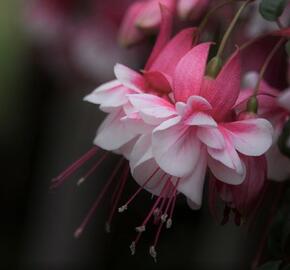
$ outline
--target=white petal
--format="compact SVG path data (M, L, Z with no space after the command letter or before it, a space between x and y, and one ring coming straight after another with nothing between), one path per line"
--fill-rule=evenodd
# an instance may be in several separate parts
M231 169L218 161L209 157L208 161L208 165L211 171L216 178L225 183L233 185L238 185L242 183L245 179L246 173L246 169L244 164L241 160L242 166L242 171L241 173L237 173L237 171L233 169Z
M191 208L195 209L199 209L201 207L202 201L205 176L207 165L207 155L204 149L200 153L198 162L197 162L195 167L191 175L187 177L183 178L181 178L177 190L182 193L190 200L190 204Z
M201 144L197 138L195 132L195 128L186 126L179 124L180 119L181 118L177 117L166 121L163 123L153 131L152 148L153 146L153 154L157 162L162 169L166 172L172 175L177 177L181 177L188 176L194 169L199 157Z
M273 128L269 121L262 119L256 118L258 119L251 119L240 121L238 121L223 125L226 130L230 131L232 141L236 149L241 153L250 156L259 156L265 153L269 149L272 144L273 138Z
M197 135L200 140L205 144L211 148L219 149L223 149L225 146L225 142L224 138L222 134L219 130L218 128L210 127L199 127L197 131Z

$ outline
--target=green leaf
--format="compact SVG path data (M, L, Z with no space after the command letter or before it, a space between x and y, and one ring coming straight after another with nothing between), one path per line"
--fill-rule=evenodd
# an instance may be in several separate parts
M269 21L276 21L282 14L285 8L288 1L286 0L262 0L259 7L260 12L264 19L268 20Z
M279 261L271 261L264 264L257 269L259 270L279 270L279 268L281 263L280 259Z

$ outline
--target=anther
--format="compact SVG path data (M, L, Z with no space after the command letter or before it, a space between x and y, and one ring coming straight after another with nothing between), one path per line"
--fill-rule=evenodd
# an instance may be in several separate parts
M145 231L146 229L145 225L140 226L135 228L137 232L139 232L140 233Z
M77 186L79 186L87 179L83 177L81 178L77 181Z
M83 231L83 229L82 228L78 228L74 233L74 237L77 238L79 238L81 235Z
M134 240L129 247L131 252L131 255L135 255L136 249L136 245Z
M111 232L111 228L110 223L106 222L105 225L105 230L108 234L109 233Z
M128 208L127 204L124 205L118 208L118 212L121 213L127 210Z
M153 257L155 264L157 261L157 253L154 246L150 246L149 250L149 254Z
M168 216L165 212L165 214L161 215L161 220L163 223L166 222Z
M169 229L172 227L172 219L170 218L168 218L166 222L166 228Z

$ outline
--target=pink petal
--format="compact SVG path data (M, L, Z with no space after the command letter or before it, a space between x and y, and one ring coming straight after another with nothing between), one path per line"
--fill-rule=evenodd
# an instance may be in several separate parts
M201 93L201 95L207 99L213 107L213 114L216 120L222 120L230 111L236 102L240 92L241 73L240 54L238 49L228 61L222 69L216 79L205 78L203 87Z
M156 29L160 24L161 22L161 16L160 5L162 5L172 10L173 8L174 0L158 0L160 1L153 0L149 0L144 6L138 17L136 21L136 26L143 29L148 30Z
M247 119L249 120L238 121L230 123L224 124L223 123L223 127L229 132L227 132L231 138L235 148L241 153L246 155L253 156L259 156L265 153L269 149L272 144L273 136L273 130L272 126L268 120L262 119Z
M166 74L170 76L173 76L174 71L178 62L192 47L192 42L194 37L197 33L197 28L187 28L178 33L174 38L169 41L169 42L160 53L150 67L149 71L158 71Z
M153 154L156 161L163 170L169 174L177 177L181 177L188 176L193 170L199 158L201 144L200 143L196 136L194 128L191 127L189 128L179 123L181 118L177 117L168 120L162 124L153 131L152 148Z
M251 213L253 209L256 205L261 193L263 189L266 178L267 165L266 160L264 155L259 157L243 157L244 163L246 167L246 171L247 171L245 179L241 185L232 186L231 189L233 203L235 207L241 214L246 215Z
M179 0L178 2L177 11L178 9L178 14L182 19L186 19L200 0Z
M139 1L137 2L132 4L129 8L124 16L119 32L119 36L118 37L119 41L122 45L126 47L136 43L140 41L144 38L144 33L134 25L137 17L143 9L146 4L146 1Z
M179 17L182 19L186 19L190 17L191 20L193 16L194 19L198 19L207 6L209 1L207 0L179 0L178 3L177 9Z
M286 37L290 37L290 27L286 28L284 28L280 30L273 32L272 35L274 35Z
M145 82L143 76L137 72L121 64L116 64L114 68L114 71L115 75L119 82L123 84L124 86L129 88L138 92L143 92L143 90L145 87Z
M282 107L289 111L290 111L290 89L286 91L281 94L279 98L279 103L281 106Z
M211 148L219 149L223 149L225 146L225 141L223 136L219 129L210 127L199 127L197 131L197 135L198 137L201 141L202 142Z
M206 153L204 149L202 149L200 153L199 158L193 171L191 175L190 176L181 178L179 184L177 188L179 192L183 193L190 201L190 207L193 209L198 209L201 207L202 201L205 176L207 165L207 157Z
M216 178L225 183L233 185L237 185L241 184L244 180L245 179L246 171L244 164L242 162L242 169L241 173L237 173L237 171L226 166L220 162L212 158L208 158L208 165L211 171Z
M173 85L174 91L174 96L176 101L181 101L186 102L189 97L193 95L199 95L200 93L207 61L208 54L210 46L210 43L204 43L196 46L183 56L179 62L174 73Z
M153 49L144 69L149 70L152 64L156 59L157 57L164 47L168 42L170 38L171 34L173 18L174 15L172 10L168 9L166 6L160 5L161 15L161 24L159 33Z
M130 102L137 111L141 113L139 114L146 123L155 125L156 124L160 124L160 123L168 118L176 115L176 112L174 106L166 100L156 96L148 94L131 94L133 95L128 95Z
M148 85L148 88L154 92L155 92L159 94L167 94L171 92L172 90L172 79L164 73L156 71L152 71L146 72L145 70L144 75L144 77Z
M199 112L209 112L212 108L212 107L207 100L202 97L198 96L192 96L188 99L187 103L181 102L177 102L176 105L176 110L180 116L182 116L183 119L187 119L189 117L194 113Z
M133 91L123 86L116 80L104 84L100 86L95 90L84 98L84 100L95 104L100 104L102 109L107 112L108 112L125 104L128 102L127 94L132 93Z

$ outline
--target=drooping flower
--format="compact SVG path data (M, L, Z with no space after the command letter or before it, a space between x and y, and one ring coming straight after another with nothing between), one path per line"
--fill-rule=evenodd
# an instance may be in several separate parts
M172 177L171 181L175 183L179 179L177 190L184 194L196 208L200 208L205 174L207 165L216 178L225 183L235 185L241 184L245 180L246 170L244 163L240 157L240 153L246 156L260 156L268 150L272 142L272 126L267 120L257 118L241 120L236 120L233 111L240 89L240 64L238 51L232 56L215 79L205 76L205 71L210 43L204 43L194 47L179 61L174 72L172 85L174 95L171 100L167 101L159 97L148 94L135 94L129 95L130 101L135 109L139 111L141 117L146 124L161 123L153 131L152 142L147 138L150 134L145 135L137 141L131 155L131 169L134 177L141 185L144 181L142 176L159 168ZM137 156L137 162L134 153L142 153L141 149L149 149L143 155ZM167 120L162 117L167 113L172 116Z
M209 3L209 1L207 0L179 0L177 3L177 11L180 18L185 19L198 19L207 7Z
M172 79L174 68L176 64L184 54L188 52L192 46L193 39L196 29L190 28L183 30L168 42L171 33L172 13L165 7L161 6L163 17L163 21L159 36L151 55L148 60L142 73L137 72L121 64L117 64L114 68L116 80L103 84L85 98L85 100L95 104L98 104L103 111L110 113L98 130L94 143L105 150L121 152L124 145L126 149L131 145L135 143L135 138L141 134L151 132L154 126L145 125L135 116L133 107L128 101L128 95L133 94L150 93L157 96L161 96L166 100L172 91ZM128 142L129 145L125 146Z
M115 67L116 80L103 84L85 98L85 100L95 104L100 105L100 109L109 114L108 115L97 131L97 135L94 141L95 147L94 147L57 177L53 180L53 187L57 187L61 184L78 169L86 163L93 159L101 149L121 154L123 156L119 162L90 210L80 226L75 233L76 238L80 236L105 195L116 180L116 175L121 172L121 176L115 186L113 205L106 223L106 230L109 231L113 216L119 206L120 198L129 175L129 168L126 160L131 158L132 149L138 139L145 134L152 134L152 130L160 123L145 124L136 110L129 101L130 94L138 94L149 93L153 96L160 96L166 104L172 95L172 79L175 67L178 62L192 47L196 29L192 28L186 29L182 31L169 41L171 31L172 13L165 7L161 6L163 19L159 35L155 46L149 58L143 71L140 73L118 63ZM158 241L161 229L165 222L168 229L171 225L173 213L176 200L179 179L176 179L176 183L172 183L171 176L159 170L151 171L146 180L118 211L123 212L127 207L143 189L149 190L152 184L152 179L159 178L158 192L150 192L157 195L152 207L141 226L136 227L138 234L136 238L132 243L131 248L132 253L135 253L135 248L147 223L153 218L158 227L154 243L150 249L150 254L156 259L156 252L154 248ZM104 153L101 157L77 183L80 184L95 171L106 158L108 153ZM168 113L165 109L163 119L168 119L174 112Z
M209 0L150 0L146 1L142 0L143 1L137 1L130 6L127 11L125 15L120 29L119 36L120 43L125 46L129 46L139 42L143 40L147 34L151 34L157 31L161 24L162 14L161 16L159 5L165 6L175 14L176 13L183 19L195 19L199 18L209 4Z
M272 180L279 181L285 181L290 174L290 159L282 155L278 147L277 142L285 124L290 116L290 108L289 104L290 100L290 90L285 90L281 92L274 88L270 86L265 80L261 81L257 97L259 106L258 115L269 120L272 124L274 128L274 134L273 139L274 143L266 154L268 165L268 178ZM248 87L242 91L236 104L239 110L243 110L246 105L246 100L252 95L253 91L258 79L258 74L254 72L249 72L245 77L245 87Z

